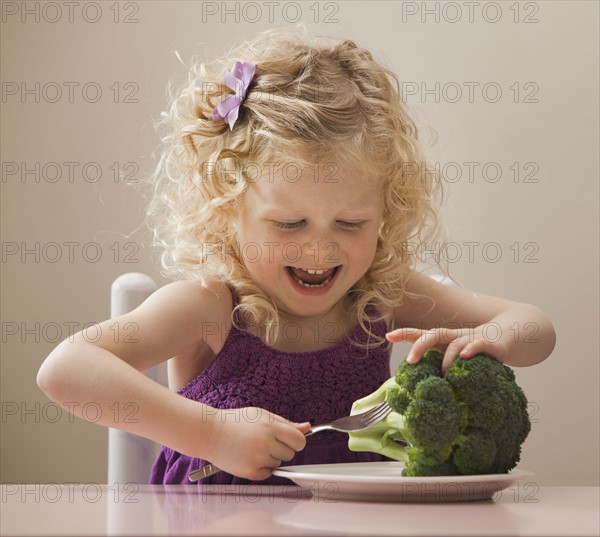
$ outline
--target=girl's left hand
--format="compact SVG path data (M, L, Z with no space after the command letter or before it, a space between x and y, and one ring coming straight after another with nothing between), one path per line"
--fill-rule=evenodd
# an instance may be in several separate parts
M442 369L445 373L457 356L467 359L481 353L485 354L501 362L505 361L508 355L507 345L503 337L495 331L493 339L485 337L486 331L486 324L481 326L460 329L438 328L427 330L412 328L402 328L394 330L386 334L387 340L393 343L404 341L414 343L406 359L409 364L417 364L427 349L432 348L444 353Z

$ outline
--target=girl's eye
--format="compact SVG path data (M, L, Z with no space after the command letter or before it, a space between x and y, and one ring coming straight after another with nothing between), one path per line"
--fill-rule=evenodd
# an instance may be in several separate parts
M338 224L343 227L347 229L351 229L352 230L361 228L364 225L365 221L352 222L344 221L338 221Z
M294 222L284 222L274 221L275 226L284 229L297 229L304 225L305 220L302 220ZM366 221L351 222L338 220L338 225L345 229L350 230L355 230L360 228L364 225Z
M303 219L302 221L292 222L279 222L275 221L274 224L278 227L284 229L295 229L300 227L304 222Z

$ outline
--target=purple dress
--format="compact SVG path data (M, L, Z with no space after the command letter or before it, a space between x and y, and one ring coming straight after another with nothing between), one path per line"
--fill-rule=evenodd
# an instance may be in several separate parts
M358 324L345 339L329 348L307 352L286 352L272 349L256 336L232 326L223 348L203 372L178 392L181 396L221 409L260 407L295 422L323 423L348 415L354 401L371 393L390 377L390 347L387 343L369 350L352 345L350 339L366 343L369 337ZM375 453L349 451L347 434L331 431L325 431L308 437L305 449L297 453L291 461L283 461L282 466L291 465L389 460ZM199 459L187 457L163 445L153 466L150 484L188 484L187 474L208 462ZM227 484L248 484L253 482L221 471L200 483ZM381 321L370 326L373 333L383 337L387 330L385 322ZM290 484L287 479L272 476L266 480L256 482L262 484Z

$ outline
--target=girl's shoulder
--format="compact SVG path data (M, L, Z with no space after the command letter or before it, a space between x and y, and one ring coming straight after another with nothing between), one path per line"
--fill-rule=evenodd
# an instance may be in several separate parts
M196 333L197 340L208 344L214 352L219 352L220 348L225 340L232 324L232 318L231 314L234 306L234 299L231 288L226 282L217 279L204 282L191 280L174 282L167 284L156 291L147 301L145 305L147 309L154 310L157 314L168 315L171 319L187 325Z
M190 306L200 308L207 305L211 308L228 309L231 314L233 296L230 286L223 280L214 279L203 282L195 280L182 280L169 283L158 289L152 296L158 296L162 299L168 300L175 306Z

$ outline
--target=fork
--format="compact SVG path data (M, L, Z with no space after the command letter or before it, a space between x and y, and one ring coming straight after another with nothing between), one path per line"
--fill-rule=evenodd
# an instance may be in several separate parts
M383 402L359 414L343 417L328 423L320 424L313 427L304 436L309 436L317 432L325 430L334 430L342 432L354 432L368 429L385 418L392 410L387 402ZM208 464L191 472L188 476L189 482L194 482L204 478L209 477L221 470L210 462Z

